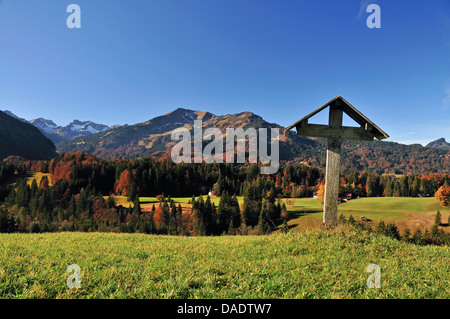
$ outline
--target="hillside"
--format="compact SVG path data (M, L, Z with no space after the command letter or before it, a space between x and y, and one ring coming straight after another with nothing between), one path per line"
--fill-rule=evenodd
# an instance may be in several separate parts
M204 237L155 236L137 234L89 233L0 234L0 259L4 264L0 279L0 298L220 298L405 298L409 299L426 298L449 298L449 270L447 261L450 254L449 247L416 246L344 226L331 230L310 230L299 233L280 234L267 236L226 236ZM81 268L81 287L75 290L66 288L67 266L75 263ZM381 267L381 289L371 289L367 287L368 272L367 268L372 263Z
M299 137L294 132L290 131L285 134L282 127L274 123L270 123L254 113L247 112L218 116L208 112L194 111L180 108L171 112L142 123L114 128L107 131L58 143L57 148L58 152L84 151L104 159L117 158L133 158L152 155L158 157L169 157L171 148L177 143L171 140L171 131L181 126L192 130L193 120L202 119L204 128L216 127L225 132L225 128L252 127L256 128L265 127L280 127L280 161L285 162L303 162L310 165L324 167L326 159L326 145L324 140ZM370 142L344 141L343 146L343 155L341 161L341 169L346 170L353 168L381 173L449 173L450 167L450 152L446 150L426 147L419 145L407 145L391 142Z
M0 111L0 160L12 155L15 156L19 156L31 160L47 160L56 157L55 145L40 132L37 128L30 124L12 117Z

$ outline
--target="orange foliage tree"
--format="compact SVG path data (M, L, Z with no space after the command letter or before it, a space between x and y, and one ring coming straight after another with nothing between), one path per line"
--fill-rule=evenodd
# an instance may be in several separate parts
M165 216L162 207L158 206L159 207L156 207L153 217L154 222L158 231L161 231L161 229L165 228Z
M435 198L444 206L448 206L450 202L450 186L446 183L438 189L435 194Z
M132 176L131 172L127 169L125 169L121 174L118 181L117 180L115 190L116 194L121 194L125 196L128 196L130 189L130 188L132 181Z

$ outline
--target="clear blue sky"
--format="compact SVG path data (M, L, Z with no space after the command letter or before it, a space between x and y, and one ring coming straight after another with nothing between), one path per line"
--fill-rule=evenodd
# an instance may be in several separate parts
M416 1L388 1L344 0L340 1L262 0L128 0L0 0L0 110L8 109L17 115L29 119L44 117L64 126L74 119L89 120L106 124L134 124L168 112L178 107L209 111L216 114L224 114L251 111L262 116L265 120L287 126L337 95L341 95L388 133L391 141L426 141L444 137L450 141L450 0ZM66 6L76 2L81 8L81 29L68 29ZM366 8L372 2L381 7L381 29L368 29Z

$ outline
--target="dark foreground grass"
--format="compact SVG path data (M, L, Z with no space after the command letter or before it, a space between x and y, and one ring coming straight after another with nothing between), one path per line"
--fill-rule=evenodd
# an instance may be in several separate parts
M9 234L0 234L0 297L5 298L450 298L450 247L416 246L342 226L333 230L309 230L302 233L261 236L185 237L155 236L136 234L88 233ZM66 280L70 274L65 271L70 263L81 266L81 289L67 289ZM378 264L381 268L381 289L368 288L366 282L370 274L365 271L369 264Z

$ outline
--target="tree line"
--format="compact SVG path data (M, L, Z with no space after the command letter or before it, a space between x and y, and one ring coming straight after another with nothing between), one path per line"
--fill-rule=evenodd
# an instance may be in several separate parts
M266 233L281 226L286 229L287 211L279 199L289 197L312 197L313 193L319 191L324 182L324 173L321 169L300 164L282 166L276 175L260 175L258 165L210 164L176 164L169 160L158 160L151 158L128 160L100 160L89 154L77 152L60 155L52 161L3 161L0 165L0 231L36 232L53 231L110 231L184 235L245 234L252 231ZM436 192L448 198L449 175L439 174L398 176L382 175L352 169L341 175L340 194L352 193L352 197L363 196L433 196ZM159 197L161 201L155 204L150 211L141 211L139 196ZM185 210L170 197L192 197L190 201L191 209ZM133 205L124 207L115 203L115 195L125 195ZM27 183L25 176L31 172L40 172L46 174L38 183L35 179ZM221 199L217 208L209 197L201 197L210 192ZM244 196L243 202L240 206L236 196Z

